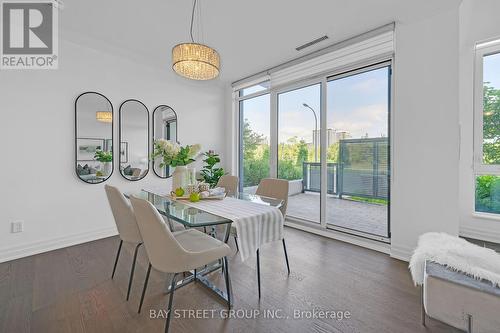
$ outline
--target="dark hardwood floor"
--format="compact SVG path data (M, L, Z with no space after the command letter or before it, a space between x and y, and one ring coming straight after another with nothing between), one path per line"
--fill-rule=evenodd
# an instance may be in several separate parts
M261 249L262 299L258 301L255 262L255 257L244 262L235 254L229 261L235 299L234 308L236 316L250 316L252 310L278 310L277 315L291 317L279 319L264 318L263 314L254 319L241 318L220 319L220 313L227 308L210 292L198 283L191 284L176 291L174 299L174 309L215 309L216 318L200 319L173 318L170 332L443 332L456 332L451 328L428 318L427 328L420 326L420 311L419 290L413 286L406 263L377 252L292 229L286 228L286 237L292 275L287 276L281 243L269 244ZM142 313L137 315L137 308L147 265L144 249L140 249L130 301L125 300L133 247L124 245L114 280L109 279L119 238L113 237L0 264L0 331L9 333L34 332L163 332L164 319L149 319L150 311L164 309L168 297L163 292L165 276L157 272L152 272ZM350 318L341 320L316 318L306 319L293 319L295 310L350 311ZM211 279L223 286L221 273L214 272Z

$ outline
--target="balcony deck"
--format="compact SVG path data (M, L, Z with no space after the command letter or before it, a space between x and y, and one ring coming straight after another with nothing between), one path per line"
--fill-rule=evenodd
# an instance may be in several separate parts
M387 205L358 202L346 199L339 199L334 196L328 196L326 209L327 219L327 223L380 236L387 237L388 209ZM307 192L293 195L289 197L287 212L288 216L311 220L319 222L320 210L320 194Z

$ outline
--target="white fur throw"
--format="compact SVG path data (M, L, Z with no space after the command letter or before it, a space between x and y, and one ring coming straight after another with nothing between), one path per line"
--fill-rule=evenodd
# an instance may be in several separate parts
M419 238L418 244L410 260L409 266L415 285L423 285L425 260L429 260L444 265L456 271L458 271L477 279L484 279L490 281L495 286L500 286L500 254L491 249L481 247L471 243L461 238L443 233L432 232L421 235Z

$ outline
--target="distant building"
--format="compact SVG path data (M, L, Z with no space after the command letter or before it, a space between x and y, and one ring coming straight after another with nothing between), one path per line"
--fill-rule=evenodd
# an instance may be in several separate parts
M351 138L351 136L350 132L342 130L333 129L329 128L326 135L327 146L329 146L341 140ZM317 141L319 148L320 144L321 130L313 130L313 139L312 146L314 147Z

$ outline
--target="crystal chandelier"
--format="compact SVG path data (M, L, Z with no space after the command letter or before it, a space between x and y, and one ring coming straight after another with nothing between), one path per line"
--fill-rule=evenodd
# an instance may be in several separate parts
M172 48L172 69L178 74L184 77L195 80L208 80L216 78L219 74L220 64L220 60L218 52L209 46L194 42L193 33L193 23L197 0L194 0L192 12L190 31L191 42L178 44Z

